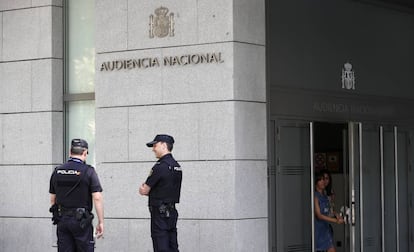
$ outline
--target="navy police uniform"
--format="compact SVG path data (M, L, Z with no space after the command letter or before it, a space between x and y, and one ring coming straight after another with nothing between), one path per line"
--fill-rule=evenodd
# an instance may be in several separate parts
M149 193L149 202L148 202L151 215L151 235L155 252L178 252L177 232L176 223L177 225L178 213L175 204L179 203L182 177L182 171L180 166L177 161L173 158L172 154L168 153L159 159L152 168L151 172L145 183L152 188ZM151 148L154 143L161 141L170 143L171 145L174 143L174 139L170 136L166 135L157 135L154 140L146 145Z
M94 251L94 245L92 219L93 219L92 208L92 193L97 192L102 192L102 188L99 180L94 168L83 161L79 159L71 157L67 162L60 166L56 167L51 176L49 192L56 195L56 204L51 208L55 207L57 211L57 217L54 213L54 224L57 224L58 250L63 252L86 251L84 252ZM76 146L88 149L87 141L80 139L74 139L72 142L72 147Z

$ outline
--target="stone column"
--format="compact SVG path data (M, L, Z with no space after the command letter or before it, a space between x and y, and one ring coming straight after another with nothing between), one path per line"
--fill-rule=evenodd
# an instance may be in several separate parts
M0 181L0 251L53 251L52 245L56 236L52 227L48 210L50 205L48 190L49 180L53 167L62 162L63 134L62 100L63 82L63 66L62 1L25 1L3 0L0 3L0 168L1 172Z
M96 2L97 29L96 38L96 150L97 164L105 191L107 228L114 237L100 242L99 247L105 251L122 250L151 250L151 243L147 199L137 194L138 187L146 178L155 161L153 153L144 145L159 133L172 134L176 140L173 153L183 168L183 178L181 202L178 206L180 217L178 225L178 237L181 251L267 251L267 188L265 48L265 12L264 1L228 1L218 0L186 1L154 1L146 3L123 0L117 1L101 0Z

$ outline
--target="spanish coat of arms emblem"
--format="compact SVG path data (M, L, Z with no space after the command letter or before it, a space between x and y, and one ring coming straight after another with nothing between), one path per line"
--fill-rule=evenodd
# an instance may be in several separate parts
M346 63L345 63L343 68L342 69L342 88L345 89L350 89L355 90L355 74L353 70L352 69L352 65L348 62Z
M155 16L151 14L150 16L149 27L150 25L149 36L151 38L157 37L161 38L165 37L168 35L172 37L173 35L174 37L174 13L169 13L168 15L169 9L167 8L162 6L154 10Z

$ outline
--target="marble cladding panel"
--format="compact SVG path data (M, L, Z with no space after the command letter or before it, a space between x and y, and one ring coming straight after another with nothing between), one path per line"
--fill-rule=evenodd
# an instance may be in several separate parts
M31 78L32 82L32 111L45 111L49 110L58 111L63 111L63 61L60 59L48 59L44 60L32 61L32 74Z
M151 161L147 163L105 163L97 165L96 170L103 188L105 211L105 217L110 218L150 218L148 207L148 197L139 195L138 190L139 186L144 182L148 175L153 164Z
M128 252L132 251L149 252L153 252L152 246L152 242L150 234L150 225L149 220L145 219L106 219L105 222L105 232L104 239L97 240L96 245L96 250L104 252Z
M129 118L129 156L131 161L150 160L152 153L146 151L145 143L153 139L156 134L164 133L172 135L176 140L174 150L180 155L180 159L193 160L212 160L235 159L234 122L234 109L233 102L216 102L214 103L176 104L168 105L131 107Z
M197 144L199 151L199 159L214 160L231 160L237 158L238 154L236 151L237 148L236 143L236 139L235 111L234 102L230 101L231 102L224 102L200 104L200 107L198 123L199 127L198 132L199 140Z
M107 54L98 54L96 61L96 95L97 107L120 106L150 104L228 100L234 98L233 50L233 43L191 46L177 48L169 48L138 51L132 51ZM128 60L137 62L136 66L141 62L143 67L133 67L130 62L130 69L121 66L126 66ZM118 64L120 70L106 70L108 66L112 67L114 64ZM208 56L209 62L205 61Z
M25 217L51 217L48 211L50 205L49 188L49 182L53 169L54 165L30 165L26 166L1 166L2 175L0 179L2 187L0 191L1 204L0 205L0 216Z
M235 233L234 225L235 221L233 220L209 220L205 221L201 220L199 222L200 227L199 234L195 233L194 235L199 239L200 252L221 252L223 251L236 252L236 244L238 240L237 233Z
M124 0L115 2L107 0L97 2L97 27L101 28L97 30L97 53L123 50L127 50L196 44L214 43L233 40L233 5L232 1L209 0L197 1L188 0L178 1L165 0L154 2L148 2L130 1ZM157 19L171 24L171 28L167 28L167 33L165 37L160 37L155 34L163 34L158 32ZM165 7L169 10L164 16L154 12L161 6ZM151 29L150 21L151 15L153 18L153 25ZM154 35L152 38L150 34Z
M162 81L163 103L189 102L217 101L218 100L229 100L234 99L234 56L232 43L192 46L177 48L166 48L162 50L164 60L168 59L172 61L176 58L181 59L181 64L167 65L162 68L163 83ZM211 58L216 59L206 63L196 63L199 57Z
M189 37L193 39L197 39L194 43L210 43L221 42L234 41L234 25L233 18L234 4L238 1L233 1L225 0L227 1L213 0L197 0L197 6L196 19L197 23L196 37L184 29L181 31L182 35L181 36ZM191 22L187 22L187 25L195 25Z
M141 3L134 1L129 1L128 12L128 21L129 25L128 30L128 49L153 48L168 46L173 46L195 44L197 40L197 1L186 0L180 1L172 1L164 0L162 1ZM159 21L171 24L170 20L173 19L173 31L167 26L165 26L167 32L166 36L161 38L156 36L158 29L156 27L158 16L164 19ZM161 6L167 8L168 12L164 16L155 14L155 10ZM154 29L153 30L154 37L150 38L150 16L153 16ZM172 18L169 17L173 14Z
M3 12L0 12L0 62L4 61L3 60ZM0 70L0 76L2 76L1 71L1 69ZM1 65L0 63L0 69L1 67Z
M234 161L202 161L198 162L190 161L185 161L180 163L183 170L183 178L180 203L178 206L180 217L187 219L232 219L237 218L235 206L237 201L235 187L235 179L237 171Z
M95 140L96 152L96 159L98 162L110 162L123 161L121 162L129 161L129 119L128 115L129 111L129 107L117 107L115 108L97 108L95 116L96 124L96 136Z
M63 1L65 0L32 0L32 7L39 6L45 6L49 5L58 6L63 6Z
M179 219L177 225L179 247L180 251L214 252L221 252L223 251L234 252L268 251L267 244L267 221L254 219L250 220L203 220Z
M56 232L53 233L53 226L49 218L6 218L0 218L0 251L4 252L25 251L34 251L51 252L56 251L56 247L53 247L53 236L56 237Z
M0 3L0 11L10 10L22 8L28 8L32 6L32 0L1 0Z
M2 75L0 76L1 80L0 85L2 91L0 94L0 112L5 113L22 112L26 112L31 111L32 92L31 77L31 61L22 61L20 62L12 62L4 63L0 64L1 71Z
M1 82L0 86L3 90L0 94L0 112L5 113L30 112L39 111L62 110L63 88L63 83L62 60L58 59L45 59L43 60L27 61L9 62L0 64Z
M3 164L4 162L4 153L3 155L4 138L3 134L4 115L0 113L0 164ZM0 63L0 67L1 69L1 65ZM1 70L0 72L1 74Z
M112 64L114 61L135 60L146 64L154 58L161 58L161 50L149 50L145 51L136 51L132 52L97 55L96 62L95 86L96 104L97 107L107 107L145 104L162 103L162 73L159 67L136 68L130 69L125 69L110 71L101 71L102 64Z
M264 159L263 161L235 161L235 184L234 188L235 194L235 218L267 218L268 205L267 204L268 193L267 172L267 163ZM249 205L245 203L249 201ZM253 191L252 188L256 188Z
M235 99L240 100L266 102L266 56L265 47L256 45L239 43L234 43L234 94Z
M242 159L250 159L267 160L267 138L266 129L267 125L266 108L266 103L240 102L235 102L235 111L233 115L235 127L234 136L236 157Z
M234 232L236 228L243 224L243 221L221 220L211 220L207 221L201 220L187 220L179 219L177 225L179 249L183 251L216 252L229 251L267 251L266 244L258 243L252 237L259 237L260 241L267 239L265 231L256 232L259 226L263 227L262 223L251 223L259 221L250 221L247 224L253 225L252 233L251 237L242 237L238 238L239 234ZM108 252L115 251L124 252L135 251L152 252L152 243L149 230L150 228L149 220L135 219L109 219L105 222L106 232L105 239L97 241L96 247L99 251ZM241 230L245 235L251 227L243 226L246 230ZM238 244L245 244L245 247L238 246Z
M96 15L96 25L95 23L96 30L95 34L96 38L96 53L112 51L119 51L128 49L127 38L128 34L127 30L129 26L128 21L128 0L119 0L115 1L111 0L101 0L95 1ZM140 1L136 3L142 4L144 2Z
M11 61L29 59L55 57L62 58L62 8L60 7L45 7L8 11L3 13L3 61Z
M51 8L52 14L51 21L47 20L44 21L46 27L48 27L48 25L51 25L51 52L52 57L55 58L63 59L64 44L63 42L64 34L64 30L63 26L64 22L63 17L63 8L54 6ZM44 43L50 43L47 39ZM51 24L47 23L49 22L53 22ZM42 32L43 34L43 29Z
M268 251L268 221L267 217L262 219L248 219L238 220L234 221L234 230L237 241L235 244L235 251L240 252L263 251Z
M8 164L45 164L58 163L62 162L63 145L62 141L63 137L63 121L61 112L45 112L43 113L8 114L3 115L3 163Z
M266 25L265 0L238 0L232 2L234 3L233 10L233 14L234 40L237 41L244 42L252 44L265 45L266 37L266 33L265 29Z
M242 199L235 199L235 175L238 171L234 161L207 161L201 162L187 161L182 161L177 158L183 170L183 177L180 202L177 207L181 218L200 219L231 219L238 218L235 200L244 200ZM153 162L125 163L106 163L98 165L96 169L104 190L105 206L105 216L109 218L149 218L148 203L148 198L138 194L138 189L141 184L144 183L156 161L155 157ZM246 204L242 208L251 208L255 211L259 207ZM244 216L263 216L262 212L251 214ZM258 181L253 181L249 184L258 184ZM253 210L245 209L245 213ZM147 152L151 152L150 148Z
M12 10L26 8L44 6L54 5L55 6L63 6L62 1L64 0L1 0L0 3L0 11Z
M97 152L98 162L113 162L146 161L153 159L152 153L147 151L146 143L152 140L155 135L162 133L169 134L175 137L176 141L174 149L181 155L181 159L190 160L225 160L238 158L243 159L266 160L266 103L238 102L226 101L228 102L195 103L129 107L111 108L101 108L97 110L97 136L98 148ZM120 147L120 154L113 151L113 145ZM188 146L193 146L189 150Z

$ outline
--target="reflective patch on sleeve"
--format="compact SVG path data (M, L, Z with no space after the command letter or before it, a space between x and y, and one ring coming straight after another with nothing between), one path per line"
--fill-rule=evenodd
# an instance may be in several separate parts
M174 167L174 170L177 171L182 171L182 168L180 167Z

